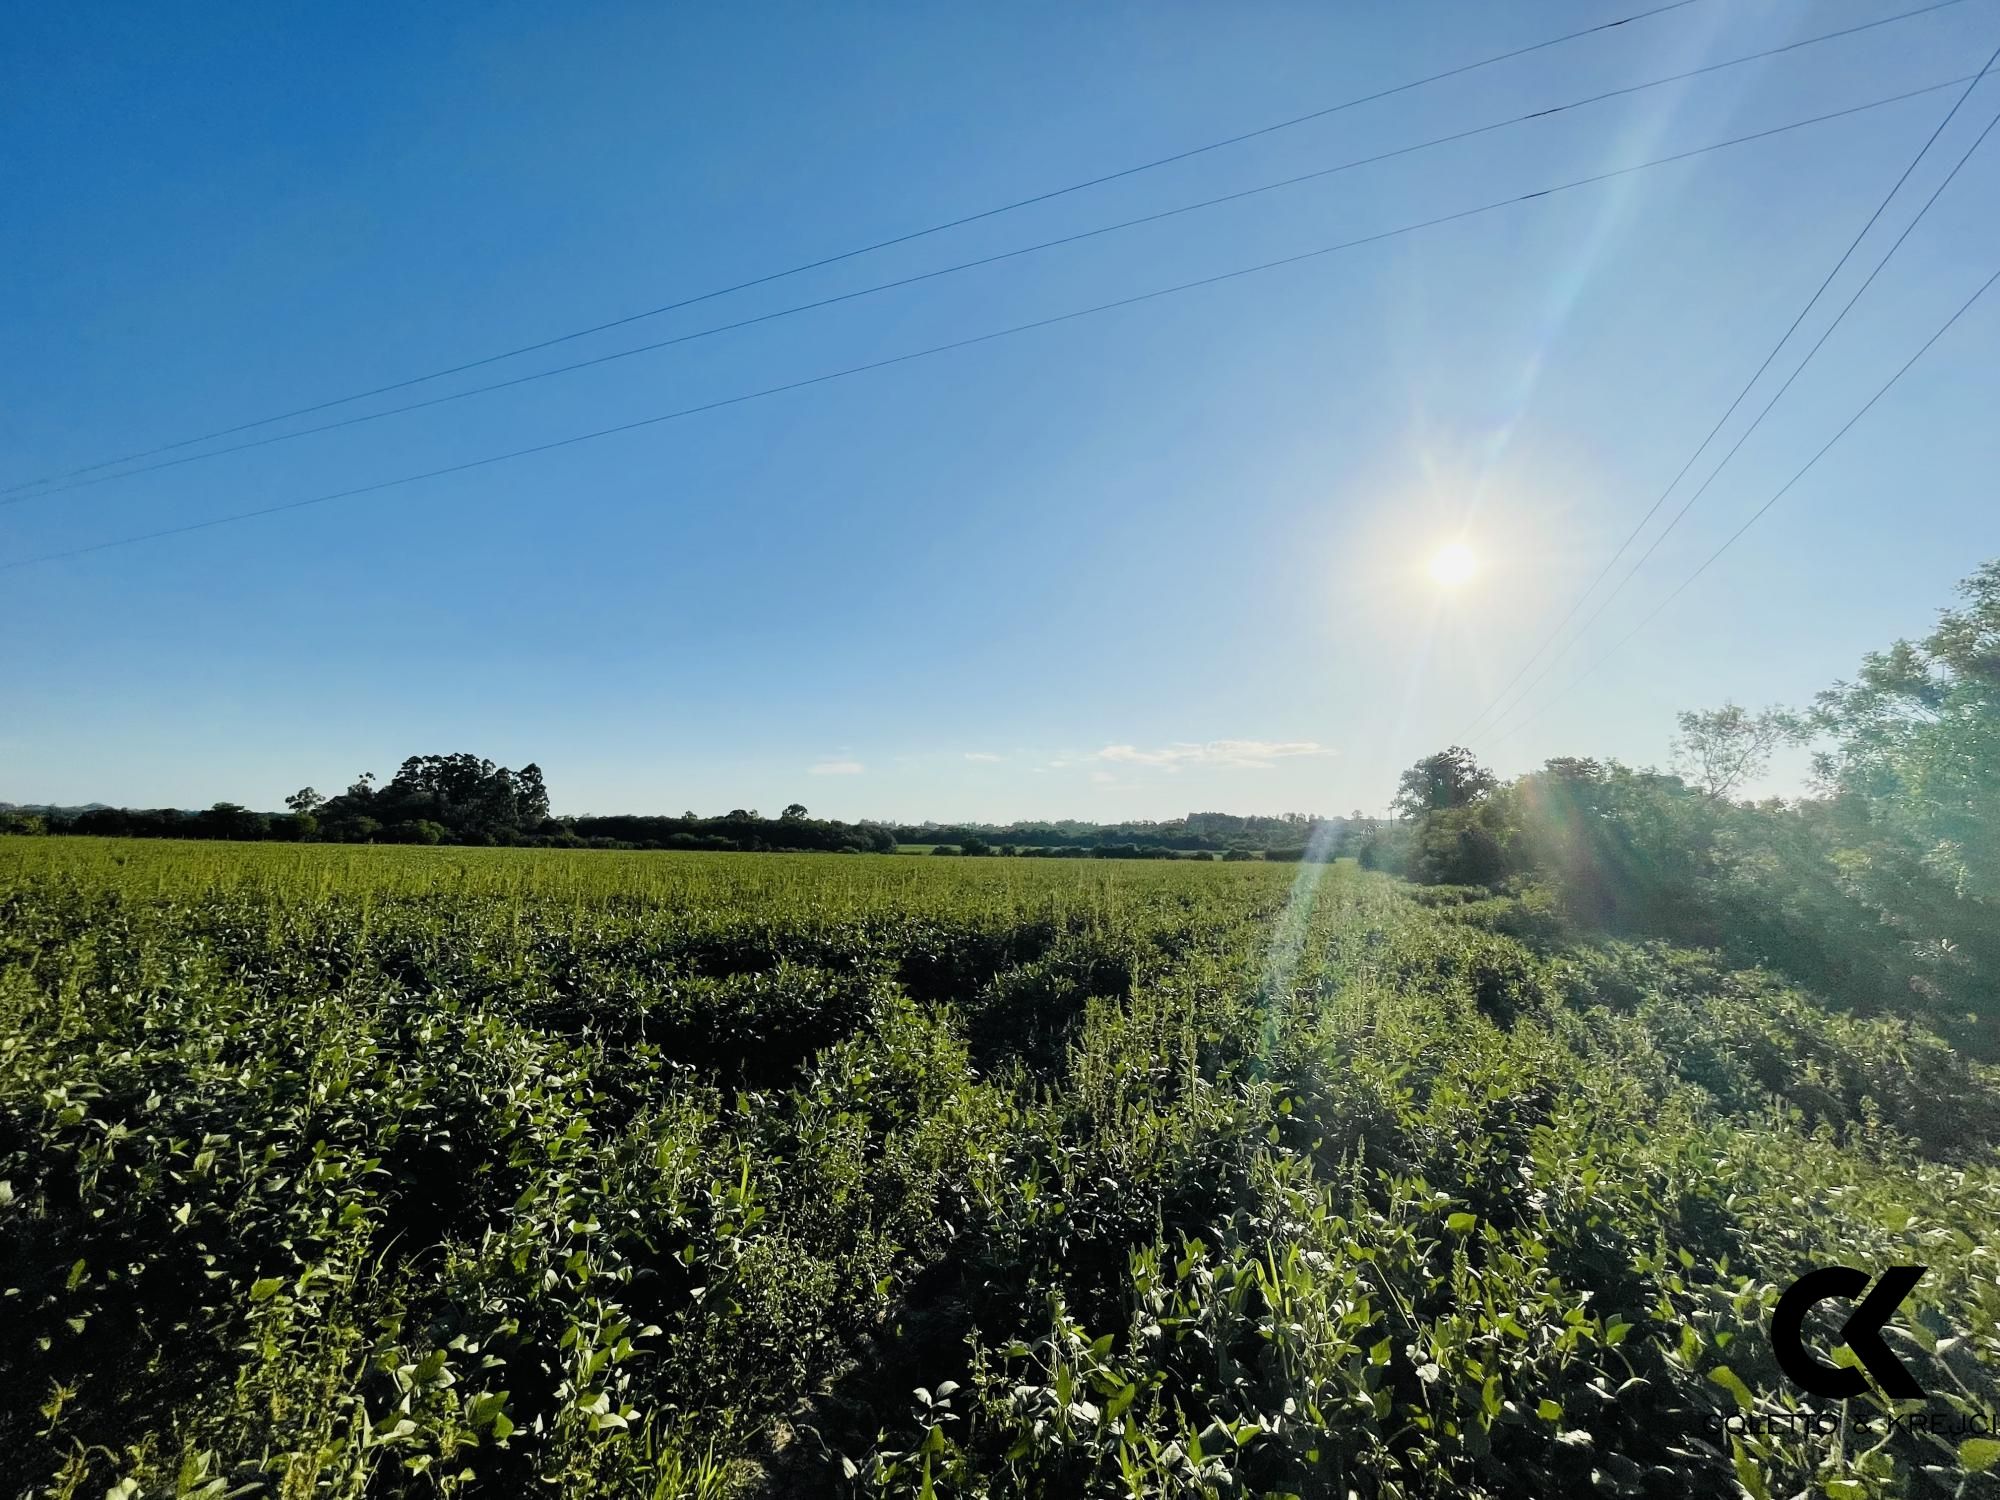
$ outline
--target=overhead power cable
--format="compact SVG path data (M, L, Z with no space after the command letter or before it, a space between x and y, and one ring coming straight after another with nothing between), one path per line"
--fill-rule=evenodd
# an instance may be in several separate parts
M1333 253L1394 238L1749 143L1916 98L1964 83L1966 78L1955 78L1837 110L1616 168L1368 235L900 354L517 449L376 482L1 563L0 572L343 500L503 463L863 374L1322 258Z
M1781 400L1864 293L1952 179L2000 121L1998 112L1957 162L1831 322L1804 357L1702 483L1675 514L1565 647L1572 647L1591 626L1652 556L1732 459L1772 408ZM1531 692L1563 656L1559 651L1527 691ZM1527 700L1525 692L1516 707Z
M17 493L0 492L0 508L367 423L525 385L884 293L1334 176L1345 172L1739 66L1941 10L1965 0L1941 0L1937 3L1562 103L1232 192L883 282L559 366L395 406L107 473L99 473Z
M2000 270L1994 271L1972 294L1879 389L1820 447L1818 451L1641 620L1629 632L1535 710L1498 737L1493 744L1513 737L1541 717L1552 705L1603 667L1724 555L1805 476L2000 279Z
M1782 334L1694 450L1585 589L1507 683L1456 739L1461 743L1507 699L1521 679L1563 631L1667 501L1783 349L1981 81L2000 58L1997 48L1947 111ZM1526 699L1610 605L1695 504L1799 376L1973 152L1993 127L1990 122L1949 172L1777 392L1737 438L1733 446L1625 574L1501 716Z
M1587 37L1682 9L1702 0L1673 1L1502 52L1207 143L741 281L517 347L359 391L1 488L0 494L9 494L188 447L476 369L915 241L1191 159Z

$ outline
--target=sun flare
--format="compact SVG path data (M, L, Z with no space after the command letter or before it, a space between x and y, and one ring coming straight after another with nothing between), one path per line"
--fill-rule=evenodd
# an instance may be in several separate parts
M1470 549L1461 543L1452 543L1439 550L1428 562L1427 571L1432 581L1443 588L1457 588L1468 582L1477 570L1477 561Z

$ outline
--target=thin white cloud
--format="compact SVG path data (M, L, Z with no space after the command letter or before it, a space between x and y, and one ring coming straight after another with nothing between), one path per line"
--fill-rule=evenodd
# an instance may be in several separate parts
M1002 761L1003 757L997 753L987 752L965 752L964 759L971 762L990 763L996 763Z
M858 775L864 772L865 767L859 761L844 760L824 760L808 767L808 774L817 776L830 775Z
M1108 745L1092 754L1090 759L1112 763L1154 767L1174 772L1187 767L1210 767L1234 769L1268 769L1281 759L1332 755L1331 749L1310 741L1277 742L1230 738L1202 743L1180 742L1157 748L1143 748L1127 744Z
M1117 779L1114 773L1106 771L1093 771L1090 776L1090 780L1095 784L1102 786L1115 785Z

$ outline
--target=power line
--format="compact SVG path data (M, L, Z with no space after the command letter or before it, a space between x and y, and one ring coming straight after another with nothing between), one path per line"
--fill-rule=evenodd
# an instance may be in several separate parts
M1896 239L1853 293L1779 388L1765 404L1699 486L1688 498L1609 593L1603 598L1577 631L1555 654L1531 682L1508 712L1519 708L1562 659L1583 637L1656 552L1669 534L1673 532L1714 481L1728 465L1769 413L1785 395L1826 343L1848 314L1866 292L1883 269L1894 256L1911 233L1963 167L2000 121L2000 112L1997 112L1961 155L1906 225ZM1949 113L1927 142L1925 147L1911 163L1883 203L1882 208L1886 207L1890 199L1900 187L1951 118ZM2000 57L2000 49L1996 49L1995 53L1988 59L1986 66L1974 81L1975 86ZM1745 391L1738 396L1738 402L1750 387L1746 386ZM1966 95L1961 95L1958 103L1962 103ZM1771 357L1767 357L1764 365L1768 366ZM1855 246L1851 245L1848 250L1850 254ZM1758 375L1762 374L1764 367L1760 367ZM1864 226L1863 235L1867 232L1868 226ZM1876 221L1871 217L1869 226ZM1775 347L1772 352L1773 358L1777 351ZM1618 560L1615 553L1612 562ZM1952 114L1957 113L1955 104ZM1835 272L1841 268L1836 264ZM1792 327L1797 327L1797 319ZM1753 376L1752 385L1757 377ZM1858 236L1855 245L1860 242ZM1701 449L1696 450L1697 457ZM1801 318L1805 315L1802 309ZM1702 447L1706 447L1706 439ZM1878 208L1877 215L1882 211ZM1684 474L1687 466L1683 467ZM1654 509L1658 509L1657 502Z
M1518 682L1564 630L1669 498L1792 337L1979 83L2000 56L1998 48L1930 134L1783 333L1695 449L1569 609L1503 687L1456 738L1462 743L1508 696ZM1942 191L1986 135L1983 131L1905 228L1903 232L1779 390L1634 565L1522 693L1524 700L1593 624L1692 507L1795 380Z
M0 507L12 506L59 494L377 421L576 372L937 279L1302 184L1537 120L1839 39L1962 4L1966 0L1939 0L1920 8L1823 33L1647 81L1610 90L1256 186L895 279L555 367L438 396L108 473L44 483L26 493L0 491Z
M1292 265L1554 195L1927 95L1967 81L1958 77L1853 106L1617 168L1369 235L877 360L518 449L346 489L1 563L1 572L338 501L478 469L911 362Z
M1601 668L1699 578L1790 491L1944 335L2000 278L2000 270L1994 271L1974 292L1876 392L1826 441L1817 452L1670 593L1618 641L1530 715L1505 732L1494 743L1513 737L1539 718L1553 704Z
M1820 336L1806 356L1731 447L1727 454L1653 541L1619 584L1620 591L1658 549L1660 545L1733 458L1762 420L1786 393L1853 307L1959 170L2000 121L2000 114L1996 114L1933 192L1930 197ZM1592 620L1600 615L1618 589L1600 605Z
M1661 5L1487 57L1198 146L759 276L528 344L447 367L144 450L0 488L0 494L9 494L146 458L450 376L792 277L1171 165L1573 41L1682 9L1701 0L1673 0Z

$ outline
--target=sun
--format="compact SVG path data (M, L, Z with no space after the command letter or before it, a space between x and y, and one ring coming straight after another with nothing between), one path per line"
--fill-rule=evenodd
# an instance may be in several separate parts
M1454 589L1466 584L1477 571L1477 560L1471 550L1461 543L1452 543L1445 546L1433 555L1426 568L1433 583L1445 588Z

